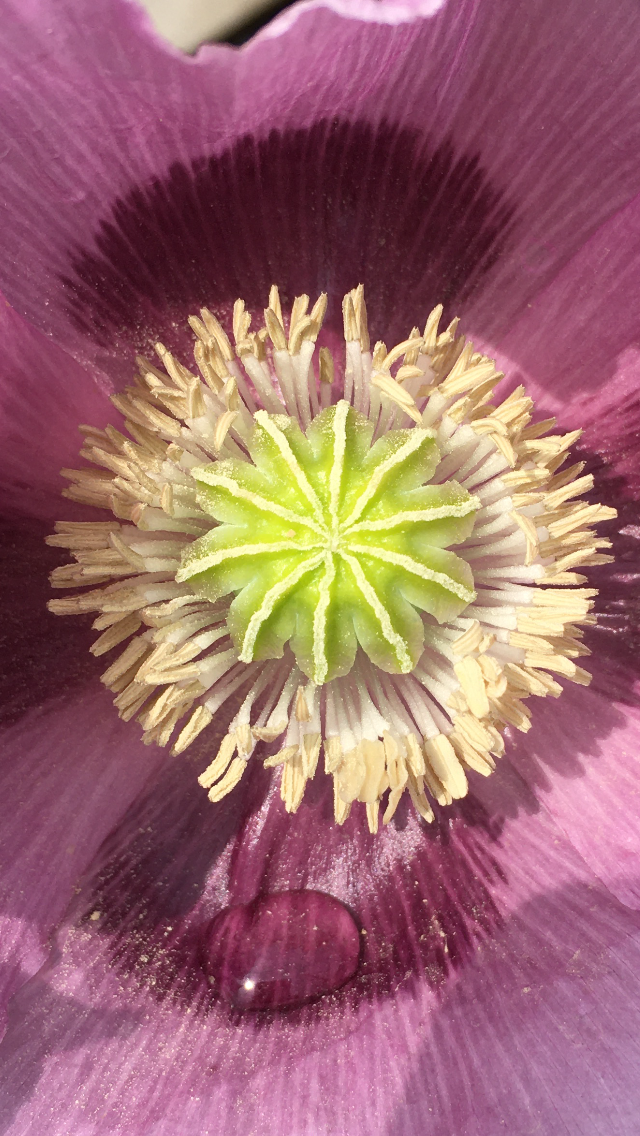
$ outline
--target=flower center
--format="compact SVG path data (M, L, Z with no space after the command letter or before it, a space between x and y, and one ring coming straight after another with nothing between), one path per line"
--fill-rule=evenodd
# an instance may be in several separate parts
M296 420L259 411L246 444L252 461L223 461L195 470L198 504L220 523L186 550L176 579L188 581L196 594L212 601L232 592L239 593L228 609L227 624L242 663L281 657L288 641L301 671L318 686L351 672L359 644L376 666L389 673L412 672L424 650L424 627L418 611L427 612L440 623L456 618L475 597L471 569L446 547L468 538L479 501L453 481L429 485L440 459L434 430L417 428L390 431L372 445L374 423L343 400L318 414L304 434Z
M281 770L281 795L288 812L297 810L323 748L325 769L334 779L335 819L343 824L354 800L365 804L370 829L376 832L381 800L387 824L406 789L423 819L434 819L430 798L445 806L468 791L468 773L489 775L502 752L504 728L530 729L529 696L561 695L559 677L586 684L590 676L574 660L587 653L578 624L590 622L594 592L578 569L611 559L592 527L616 511L578 499L594 484L579 464L564 466L578 433L550 434L555 421L532 422L533 404L520 386L501 401L495 394L502 375L457 332L457 321L439 332L440 308L391 351L380 341L371 352L362 287L344 298L345 359L342 369L326 346L315 351L328 299L295 298L286 329L277 289L272 289L263 324L256 332L241 300L234 306L232 343L211 311L194 318L196 374L157 344L162 369L141 358L135 385L113 399L127 432L83 426L85 468L62 471L71 483L65 496L110 511L106 521L60 522L48 543L70 549L74 562L53 571L53 587L85 589L48 605L59 615L97 611L95 655L126 645L103 675L123 719L138 719L146 741L169 745L177 755L208 730L217 712L233 697L237 708L222 744L199 780L217 802L238 783L254 753Z

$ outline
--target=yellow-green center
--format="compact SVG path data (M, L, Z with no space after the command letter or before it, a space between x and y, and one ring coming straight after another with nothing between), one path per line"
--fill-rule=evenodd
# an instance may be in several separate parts
M430 484L440 459L434 431L417 427L392 431L373 443L373 424L343 400L316 416L305 435L295 419L258 411L248 446L252 462L228 460L194 469L199 505L219 523L187 549L177 579L189 582L195 593L212 601L235 592L226 622L242 662L281 657L288 641L300 668L317 686L350 672L359 645L379 668L392 673L407 673L415 667L424 647L423 613L441 623L455 618L475 597L469 564L447 549L465 540L472 530L478 501L454 481Z

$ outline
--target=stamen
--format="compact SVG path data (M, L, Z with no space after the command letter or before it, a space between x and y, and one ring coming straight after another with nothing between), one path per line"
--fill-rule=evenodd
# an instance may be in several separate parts
M457 319L440 332L441 305L397 346L378 342L371 354L363 287L354 288L343 300L344 362L317 344L328 297L297 296L287 315L274 285L259 327L240 299L234 304L232 340L208 307L191 317L196 370L189 370L160 343L155 345L160 367L139 356L133 385L111 399L125 419L121 430L82 425L84 468L61 471L69 483L62 496L111 513L103 522L59 522L47 543L68 550L73 560L51 573L54 588L85 589L48 603L55 614L96 613L94 655L120 650L102 676L124 720L138 719L145 741L171 746L176 757L208 732L220 707L237 694L241 704L217 753L199 780L213 802L220 800L238 783L259 746L267 768L281 769L281 797L288 812L296 812L323 750L325 772L334 778L335 822L343 825L355 800L363 804L371 832L391 821L405 792L427 823L435 816L427 794L443 808L468 792L467 774L490 775L504 750L504 728L531 729L528 697L560 696L564 679L586 685L590 675L575 661L588 655L579 625L591 624L594 594L581 569L611 561L610 541L596 536L594 526L615 516L615 509L579 500L594 484L581 463L564 465L580 431L553 434L555 419L532 423L533 403L520 386L501 402L495 391L503 376L459 334Z

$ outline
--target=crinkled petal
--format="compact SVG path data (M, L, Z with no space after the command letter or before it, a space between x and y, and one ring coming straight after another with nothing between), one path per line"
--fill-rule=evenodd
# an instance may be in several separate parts
M637 60L638 11L630 0L588 8L577 0L559 7L547 0L524 4L451 1L442 5L375 6L310 4L286 14L241 51L205 48L196 59L184 58L157 41L126 0L109 0L83 18L87 0L34 0L6 25L5 115L12 147L4 191L8 248L0 278L12 303L80 357L113 372L126 345L170 330L188 302L230 303L238 293L261 305L272 279L289 291L345 290L362 278L370 295L374 333L402 333L440 298L467 307L484 331L495 336L596 229L640 189Z
M100 352L79 349L82 338L67 324L65 289L60 278L68 268L70 251L78 246L92 246L99 233L99 223L121 193L169 168L173 162L200 154L203 147L212 148L225 133L233 89L231 49L207 48L198 61L182 55L154 35L141 8L128 0L110 0L97 6L87 0L32 0L11 5L6 14L1 61L6 154L14 159L5 184L8 223L12 233L3 260L15 262L6 276L7 294L15 307L86 361L101 365Z
M634 1136L640 1104L637 1073L640 1050L638 1045L640 937L637 920L594 880L566 887L548 887L518 911L495 940L482 949L474 963L448 992L424 1031L414 1018L419 1044L392 1120L384 1129L385 1136L440 1136L444 1131L484 1136L488 1133L534 1133L545 1136Z
M103 841L165 757L163 751L143 746L133 730L116 718L109 695L97 686L82 689L75 697L46 701L2 730L0 776L2 911L0 918L0 947L2 954L2 988L0 1002L3 1020L8 996L40 967L47 955L49 936L68 905L78 878Z
M622 903L635 908L640 905L640 833L638 818L640 811L640 708L616 704L598 692L566 684L560 703L540 701L534 707L532 730L526 735L509 740L508 759L520 773L593 872Z
M638 982L634 972L640 917L624 909L598 882L558 827L505 763L471 803L431 832L406 815L375 844L357 821L335 836L323 815L330 802L319 798L288 819L260 777L242 784L243 804L212 810L208 827L193 823L203 812L177 774L167 775L121 825L99 855L58 943L60 952L14 1000L3 1048L3 1115L7 1136L28 1130L167 1136L194 1131L254 1132L258 1136L291 1131L309 1136L373 1136L402 1131L421 1136L453 1131L485 1136L505 1119L506 1131L524 1132L535 1123L542 1136L629 1135L639 1098L636 1079ZM311 886L347 901L367 933L360 977L322 1002L279 1014L233 1016L212 997L202 976L194 936L204 920L229 903L290 886Z
M106 393L77 362L23 319L0 296L0 340L2 347L0 370L0 483L2 487L0 510L2 516L17 514L51 521L61 514L60 492L64 485L59 474L60 467L76 466L81 440L77 425L86 422L101 426L114 415Z
M0 722L15 722L30 709L37 710L56 698L68 694L92 680L96 684L103 665L88 653L93 636L90 630L91 617L62 620L49 612L46 605L52 594L47 574L60 563L59 550L46 547L45 542L48 526L32 519L0 519L0 639L2 646L0 665Z
M609 697L638 704L638 681L640 677L640 529L637 504L640 497L640 313L634 299L640 267L640 196L633 201L603 225L530 306L498 345L487 345L512 387L522 382L535 402L538 416L556 415L561 429L583 429L582 437L572 453L596 479L592 498L616 509L618 516L599 527L599 535L612 541L613 562L589 570L589 583L600 591L595 603L599 626L589 631L586 641L593 654L586 666L594 673L594 688Z
M566 752L561 752L564 703L538 707L545 746L522 747L494 776L429 832L405 811L374 843L358 817L332 830L326 789L317 786L294 819L285 816L260 769L223 805L212 808L193 780L192 758L158 768L106 705L104 722L87 695L66 718L53 711L21 721L9 771L10 863L10 990L44 960L43 941L68 901L73 881L97 853L48 962L14 997L4 1049L4 1129L9 1134L230 1132L336 1134L539 1132L631 1136L637 1113L637 914L619 904L637 899L636 841L628 823L602 822L597 801L615 808L634 783L629 753L638 719L592 694L568 702ZM404 324L423 317L428 302L465 298L472 317L493 335L638 188L634 6L625 2L585 13L582 5L447 5L434 16L358 21L342 6L303 5L238 56L221 49L184 61L149 37L129 6L110 0L84 25L79 5L40 2L10 27L13 148L6 191L8 240L14 243L1 271L14 305L81 359L116 375L113 355L161 332L219 278L218 305L251 287L250 302L276 277L300 292L342 282L337 251L371 290L374 331L392 283ZM325 889L352 908L366 932L360 976L328 1000L274 1017L234 1019L215 999L199 965L200 926L228 904L292 886ZM442 240L429 273L422 268L436 228L456 238ZM158 774L154 787L125 812L148 774ZM37 90L24 119L22 77ZM348 241L376 252L354 262ZM59 887L46 889L53 848ZM319 113L342 120L337 130L318 124ZM590 821L613 850L590 840ZM77 850L61 865L70 832ZM128 740L125 760L110 733ZM536 20L535 51L527 20Z
M530 394L548 411L560 413L566 423L574 421L589 429L591 443L613 442L638 427L638 391L640 384L640 307L634 300L640 268L640 194L618 211L596 231L549 284L524 311L502 339L492 346L497 347L513 381L525 380ZM637 448L626 456L640 460ZM624 423L635 410L632 421Z

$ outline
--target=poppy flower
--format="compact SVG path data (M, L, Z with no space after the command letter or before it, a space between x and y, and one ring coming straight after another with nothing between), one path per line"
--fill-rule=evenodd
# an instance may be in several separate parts
M283 14L240 51L210 46L188 59L156 40L136 7L122 0L32 0L9 8L0 62L3 109L3 501L7 528L3 623L11 635L4 704L3 1132L174 1134L178 1132L333 1133L633 1133L637 1115L638 899L637 759L638 317L634 300L640 239L635 5L396 3L303 4ZM466 398L459 420L523 479L505 531L525 573L542 563L541 593L581 596L574 618L536 637L554 647L555 673L534 655L535 627L486 632L487 614L472 596L483 571L505 568L500 552L487 550L467 522L488 507L457 460L431 482L444 448L441 404ZM402 576L370 572L370 558L410 571L394 536L398 502L369 506L325 541L321 444L343 430L354 501L363 499L359 474L411 446L419 457L400 493L449 514L429 519L412 553L437 576L419 593ZM248 576L222 577L220 554L236 548L242 460L253 497L240 519L270 551L270 587L299 568L301 582L334 557L390 604L391 628L362 619L348 587L287 592L297 615L272 624L264 593L245 595ZM186 597L190 637L214 634L258 686L245 718L246 684L211 708L199 688L188 706L161 704L162 689L201 681L201 670L156 683L166 611L147 625L145 611ZM143 652L102 684L92 613L63 619L47 610L48 580L111 589L118 564L127 589L139 575L160 591L128 611L97 608L102 646L127 651L112 630L121 621ZM434 724L421 730L422 768L398 760L406 739L388 726L419 713L408 685L424 640L429 651L445 627L465 646L424 677ZM325 690L343 681L336 717L371 694L373 738L330 726ZM127 461L154 448L178 470L157 503L153 460L126 501ZM305 737L323 732L330 774L299 777L268 768L303 761ZM80 425L85 455L115 457L88 480L72 476L64 503L58 470L76 467ZM122 721L112 706L151 658L151 708L137 689ZM564 528L573 480L586 492L584 526ZM253 511L265 464L272 491L268 529ZM553 515L542 525L534 473L544 462ZM504 700L533 673L554 697ZM491 747L446 722L484 719ZM263 701L288 689L280 736ZM434 698L451 672L457 676L457 700ZM165 542L156 514L185 523ZM129 535L147 511L148 546ZM188 438L200 418L211 423L212 437ZM65 567L57 543L81 554ZM566 439L575 464L562 482ZM492 657L512 681L502 690Z

